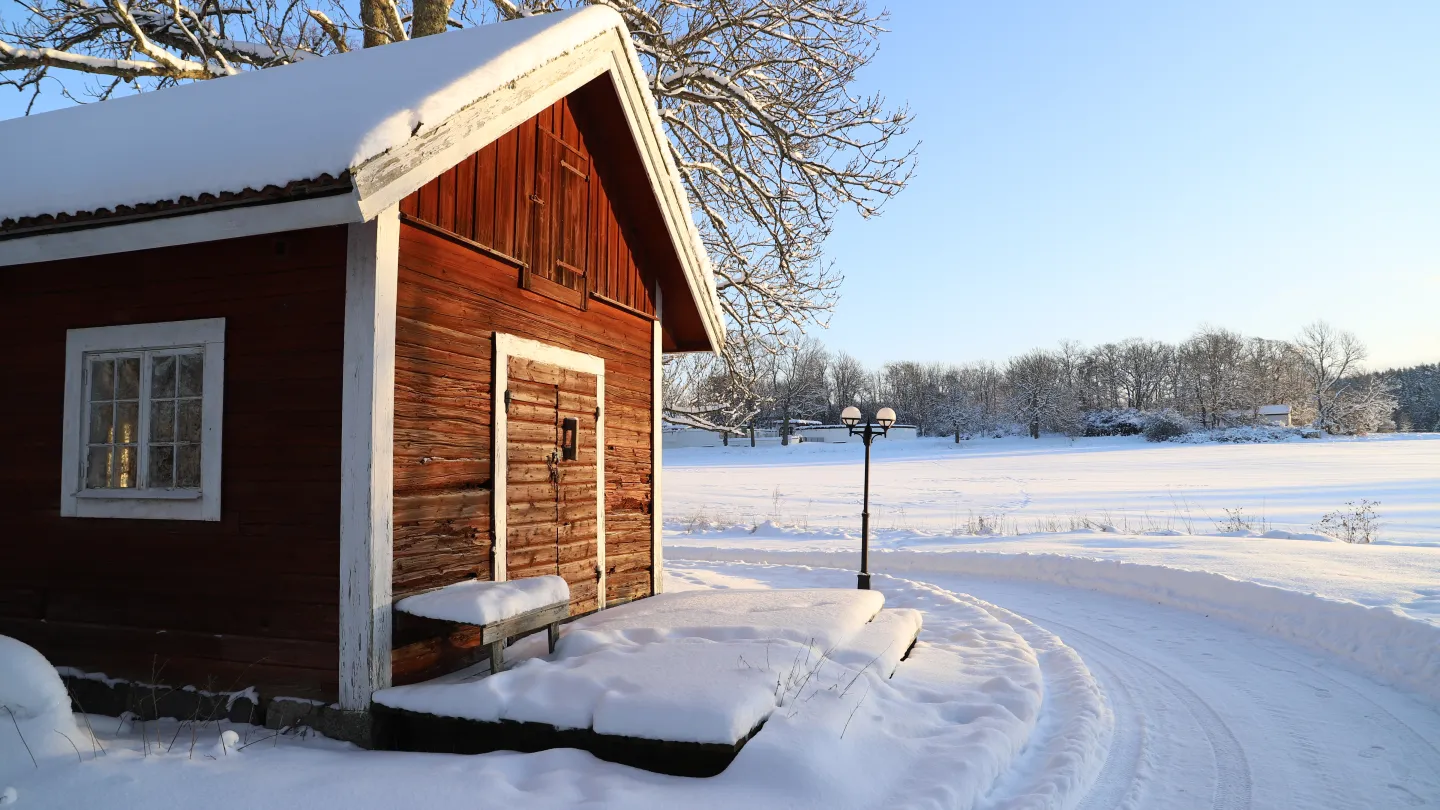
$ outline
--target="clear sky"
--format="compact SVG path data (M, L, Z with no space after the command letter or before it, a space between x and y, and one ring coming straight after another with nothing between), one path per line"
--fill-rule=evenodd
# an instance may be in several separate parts
M1090 344L1132 336L1180 340L1205 321L1254 335L1284 339L1317 317L1357 333L1370 346L1373 366L1440 361L1440 2L1346 2L931 2L896 0L880 56L864 78L866 86L911 104L922 144L918 177L876 220L847 219L827 247L847 281L825 342L872 363L898 359L957 361L1004 357L1069 337Z
M891 360L996 360L1069 337L1090 344L1132 336L1180 340L1203 322L1279 339L1318 317L1358 333L1371 347L1372 367L1440 361L1440 2L1221 1L1204 3L893 0L889 34L862 84L913 106L921 149L918 177L875 221L846 216L827 249L847 280L824 342L873 364ZM17 95L0 91L0 118L22 112ZM0 0L0 13L12 18L16 6Z

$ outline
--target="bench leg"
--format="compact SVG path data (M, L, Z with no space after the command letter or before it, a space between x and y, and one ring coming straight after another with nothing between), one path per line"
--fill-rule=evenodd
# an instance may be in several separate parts
M547 627L549 653L553 655L555 651L559 633L558 630L558 623L550 623Z
M505 640L501 639L493 642L489 645L489 650L491 669L492 674L496 674L503 670L504 664L504 654Z

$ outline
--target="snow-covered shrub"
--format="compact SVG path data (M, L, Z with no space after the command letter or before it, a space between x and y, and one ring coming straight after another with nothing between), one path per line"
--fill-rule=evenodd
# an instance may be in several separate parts
M1347 502L1344 507L1325 514L1314 527L1317 532L1346 542L1368 544L1379 538L1380 516L1375 509L1380 503L1362 499L1358 502Z
M1144 434L1147 440L1153 442L1172 441L1193 431L1195 427L1186 417L1173 409L1167 409L1147 415L1144 425Z
M1147 413L1131 408L1123 409L1108 409L1086 412L1082 418L1083 435L1088 437L1099 436L1131 436L1141 434L1144 430L1147 418Z
M73 761L79 758L79 750L91 750L91 739L76 725L67 689L56 671L38 651L15 639L0 634L0 784L17 775L55 761Z
M1304 428L1261 425L1235 427L1191 432L1171 440L1180 443L1206 443L1210 442L1229 443L1265 443L1286 441L1302 437Z

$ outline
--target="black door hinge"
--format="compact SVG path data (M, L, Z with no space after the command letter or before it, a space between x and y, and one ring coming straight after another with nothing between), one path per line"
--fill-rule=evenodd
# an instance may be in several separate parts
M508 389L504 391L503 398L505 412L508 416L509 413L512 397L511 391Z

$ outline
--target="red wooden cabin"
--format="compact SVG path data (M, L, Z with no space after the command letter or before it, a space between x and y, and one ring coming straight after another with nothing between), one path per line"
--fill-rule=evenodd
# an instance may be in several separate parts
M480 28L1 123L8 181L0 186L0 327L7 345L0 462L5 530L0 540L0 631L37 647L56 664L119 678L308 698L367 713L374 689L438 675L469 660L462 633L392 642L392 600L455 582L560 574L571 584L573 615L656 593L661 587L659 406L662 351L712 351L723 337L712 278L638 61L618 14L596 7ZM141 127L175 136L133 153L98 148L101 133L123 137Z

